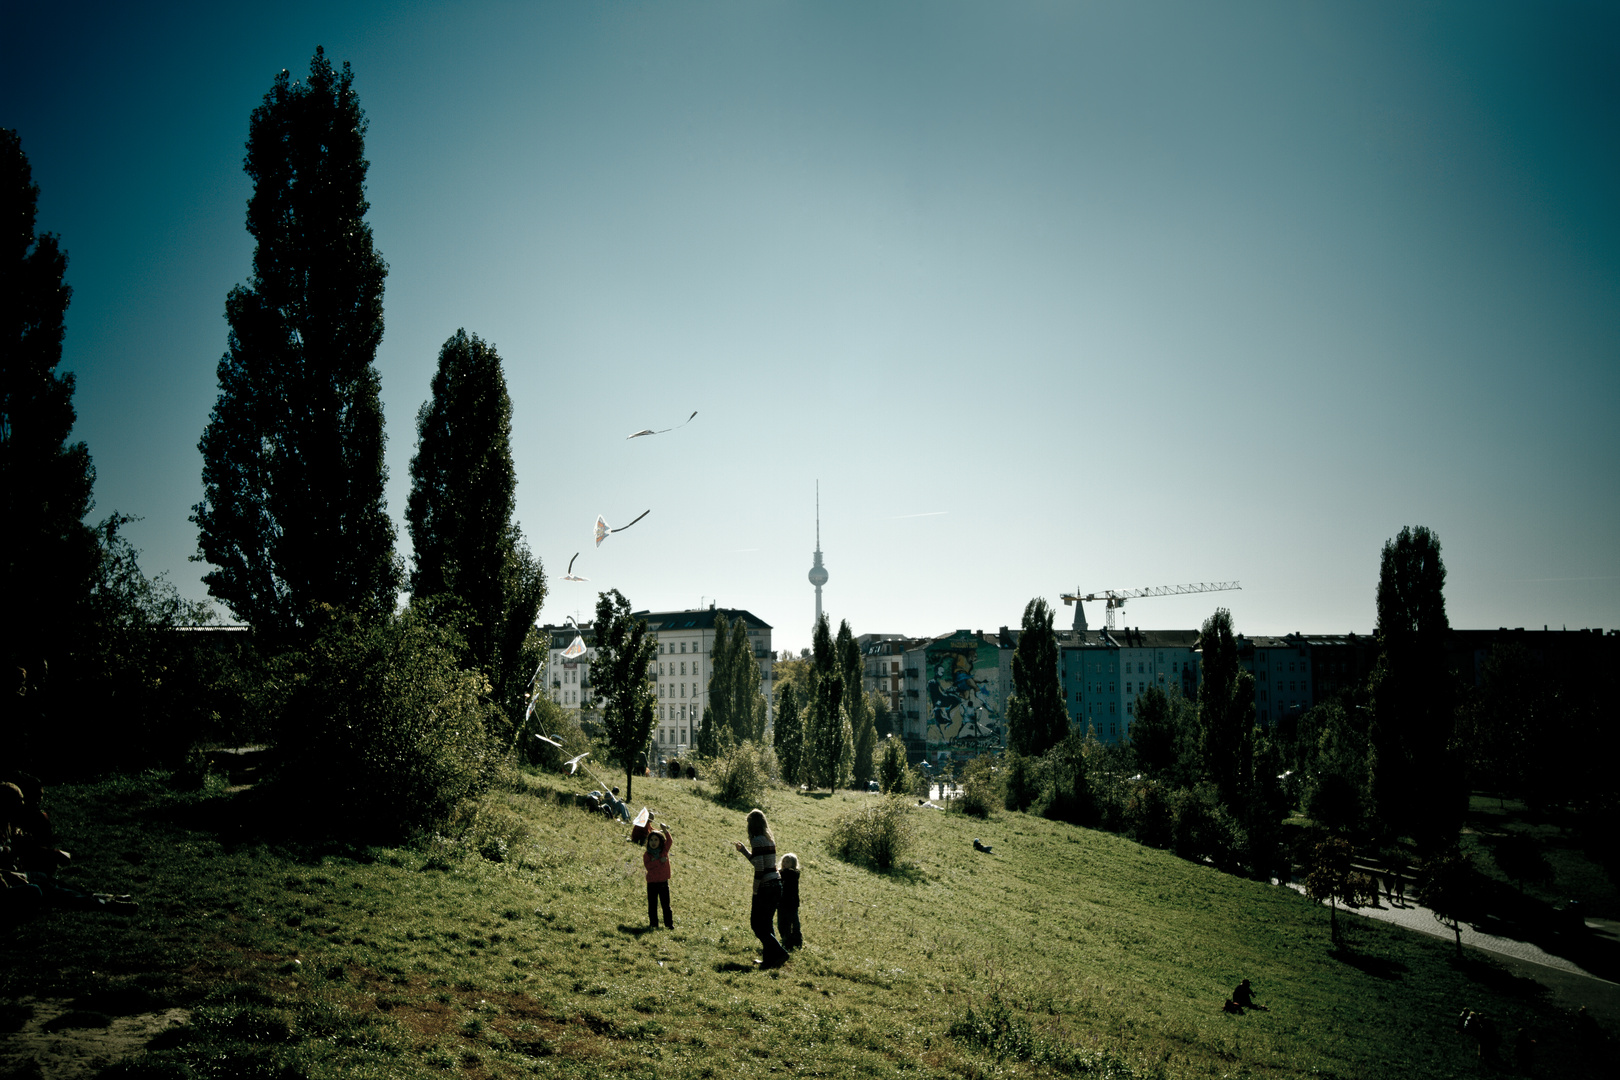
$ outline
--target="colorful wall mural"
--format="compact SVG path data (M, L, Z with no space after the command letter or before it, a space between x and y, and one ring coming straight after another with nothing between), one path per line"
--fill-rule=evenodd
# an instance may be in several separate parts
M1004 744L1005 732L998 648L977 635L959 635L932 643L926 648L927 687L930 709L924 734L930 756L954 750L973 751Z

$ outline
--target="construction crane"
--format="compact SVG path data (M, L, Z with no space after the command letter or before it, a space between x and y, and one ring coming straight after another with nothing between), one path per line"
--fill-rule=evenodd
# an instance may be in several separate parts
M1066 605L1075 605L1076 610L1073 628L1079 632L1087 629L1082 602L1104 601L1106 605L1105 623L1108 630L1115 629L1115 610L1123 607L1126 600L1134 598L1238 590L1242 588L1237 581L1229 582L1199 583L1126 590L1106 590L1082 595L1078 588L1073 594L1062 594L1061 598Z

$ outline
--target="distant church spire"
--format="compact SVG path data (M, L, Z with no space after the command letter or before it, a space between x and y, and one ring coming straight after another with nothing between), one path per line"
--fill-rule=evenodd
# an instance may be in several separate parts
M816 549L813 556L813 565L808 575L808 579L815 588L816 595L815 625L819 625L822 615L822 588L829 576L823 565L819 541L819 479L816 488Z

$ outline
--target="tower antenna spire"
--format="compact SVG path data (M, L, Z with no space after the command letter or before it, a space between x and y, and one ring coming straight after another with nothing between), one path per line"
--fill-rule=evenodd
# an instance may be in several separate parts
M822 617L822 588L829 576L823 565L823 556L820 548L819 535L819 478L816 483L816 548L813 555L813 565L808 575L808 579L815 589L816 598L815 615L816 621L815 625L819 625Z

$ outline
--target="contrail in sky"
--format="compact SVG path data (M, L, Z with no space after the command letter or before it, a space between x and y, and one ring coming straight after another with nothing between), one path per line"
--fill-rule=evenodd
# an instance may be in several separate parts
M1541 583L1583 581L1606 581L1617 580L1616 576L1598 576L1594 577L1571 577L1528 579L1509 579L1508 583Z

